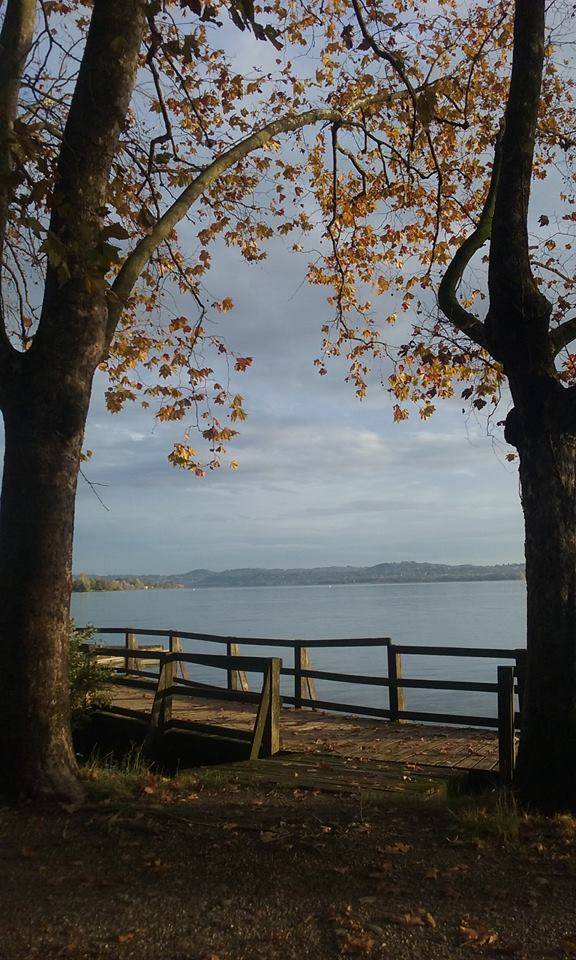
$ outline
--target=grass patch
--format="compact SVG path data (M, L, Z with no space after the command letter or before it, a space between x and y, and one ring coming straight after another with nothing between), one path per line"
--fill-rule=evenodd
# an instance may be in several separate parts
M518 804L513 794L504 790L499 790L490 795L476 799L472 802L468 799L462 798L461 804L451 805L451 811L464 832L478 839L488 839L499 842L507 847L515 847L519 844L524 826L530 818Z
M133 746L125 755L120 758L112 753L101 757L96 751L81 765L81 776L86 785L88 793L94 800L112 799L117 801L132 800L141 794L147 780L153 775L149 761L144 756L141 747Z

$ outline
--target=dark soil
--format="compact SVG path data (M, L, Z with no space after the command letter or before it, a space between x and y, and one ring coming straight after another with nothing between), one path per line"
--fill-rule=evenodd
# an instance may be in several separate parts
M545 821L521 817L504 807L488 803L488 813L459 802L458 810L427 805L366 806L356 797L261 786L247 787L215 774L186 774L174 782L142 774L120 788L93 773L92 796L82 807L49 809L0 807L0 960L54 960L58 958L101 960L333 960L337 959L442 960L471 957L576 958L576 821L569 818Z

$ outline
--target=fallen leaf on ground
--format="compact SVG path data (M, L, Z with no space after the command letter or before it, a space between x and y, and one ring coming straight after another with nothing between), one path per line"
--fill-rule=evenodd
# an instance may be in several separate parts
M496 942L498 938L498 934L485 927L471 927L463 925L459 927L459 932L463 938L467 945L480 946L490 945Z
M122 933L124 934L118 934L116 939L118 943L123 943L130 942L134 938L135 934L132 930L132 932Z
M393 922L407 927L426 926L436 928L437 924L435 919L431 913L424 908L421 908L413 913L408 912L401 914L389 916L389 919Z

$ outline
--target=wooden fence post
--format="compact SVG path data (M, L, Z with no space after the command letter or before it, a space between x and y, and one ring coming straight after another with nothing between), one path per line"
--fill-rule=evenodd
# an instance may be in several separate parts
M180 653L184 652L183 649L182 640L177 636L173 634L170 634L169 639L169 651L172 653ZM178 664L182 679L189 680L188 665L179 659ZM176 668L175 675L177 672Z
M512 785L515 762L515 720L514 697L514 668L507 666L498 666L497 670L498 688L498 729L499 751L499 773L501 781L507 786Z
M399 712L405 710L404 692L403 688L398 686L398 682L402 676L402 669L401 654L397 652L391 643L387 647L389 689L389 698L390 720L400 722Z
M282 663L281 658L272 658L270 663L269 672L270 693L262 746L262 756L269 757L275 755L280 749L280 674Z
M134 631L127 631L125 635L125 645L127 650L138 649L138 645ZM138 659L126 657L125 662L125 672L128 673L137 670L139 666Z
M171 719L172 715L172 703L175 668L175 661L168 653L161 661L159 676L151 713L147 741L155 738L157 734L162 734L164 729Z
M246 672L242 670L229 668L227 671L227 686L228 690L240 690L245 692L249 691L249 686ZM240 648L238 644L231 641L227 641L227 656L240 656Z
M315 679L304 676L300 673L301 685L301 690L303 694L303 698L313 701L317 699L317 695ZM308 647L301 647L300 671L312 669L312 664L310 650ZM314 706L312 709L316 709Z
M267 757L274 755L280 748L280 673L283 661L279 658L271 658L269 665L264 674L261 696L253 731L249 757L250 760L258 759L261 755Z
M302 670L303 664L302 659L303 648L301 643L297 639L294 643L294 709L301 709L302 703Z

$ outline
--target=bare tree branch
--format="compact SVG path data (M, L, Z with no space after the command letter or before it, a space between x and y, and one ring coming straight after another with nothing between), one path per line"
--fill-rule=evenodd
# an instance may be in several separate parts
M37 4L36 0L8 0L0 38L0 282L9 208L14 188L10 176L13 170L12 147L11 140L18 109L18 100L25 63L33 41ZM8 363L14 362L18 353L11 344L6 330L2 297L0 291L0 365L3 375L7 373Z

